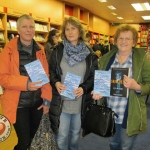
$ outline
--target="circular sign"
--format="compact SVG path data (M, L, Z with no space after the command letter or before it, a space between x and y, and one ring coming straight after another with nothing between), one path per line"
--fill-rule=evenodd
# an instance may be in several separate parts
M0 115L0 142L2 142L6 140L10 135L11 131L11 125L9 121L6 117L1 114Z

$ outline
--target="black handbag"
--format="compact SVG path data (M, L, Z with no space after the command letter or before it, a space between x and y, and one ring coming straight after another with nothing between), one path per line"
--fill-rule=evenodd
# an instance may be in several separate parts
M112 109L105 106L107 105L98 105L96 104L98 103L89 105L86 111L85 116L83 122L83 127L82 125L84 132L85 130L88 134L89 133L91 132L103 137L110 137L114 135L115 133L115 123L114 116L118 117L118 116L115 112L111 110Z

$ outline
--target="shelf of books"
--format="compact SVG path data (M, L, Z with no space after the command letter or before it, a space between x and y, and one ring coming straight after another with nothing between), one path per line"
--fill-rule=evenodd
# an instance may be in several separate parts
M141 31L141 33L140 46L142 48L147 49L147 42L148 30L145 30Z
M17 20L21 15L26 14L28 14L30 13L18 11L11 9L7 8L7 13L4 13L0 12L0 52L7 43L13 38L17 36L19 36L17 30ZM30 14L32 16L35 21L35 34L34 39L38 42L42 44L44 44L46 42L49 30L50 30L50 25L49 18L33 14Z
M5 45L6 41L6 36L5 25L6 17L4 13L1 13L0 16L0 53Z

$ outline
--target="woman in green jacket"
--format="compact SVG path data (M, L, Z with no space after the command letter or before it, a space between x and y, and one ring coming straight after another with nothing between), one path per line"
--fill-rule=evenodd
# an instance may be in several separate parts
M120 117L116 118L115 117L116 132L113 137L109 138L110 144L110 150L132 150L137 134L145 132L147 128L147 120L145 100L145 95L150 94L150 61L146 60L146 55L145 50L133 48L136 46L138 38L138 34L136 30L132 27L128 25L125 25L118 28L115 34L115 44L118 46L115 48L100 59L99 66L99 70L107 70L111 71L111 68L129 68L130 72L129 77L123 74L123 85L129 89L129 98L113 96L107 97L107 106L111 108ZM93 94L93 99L98 100L103 97L99 94Z

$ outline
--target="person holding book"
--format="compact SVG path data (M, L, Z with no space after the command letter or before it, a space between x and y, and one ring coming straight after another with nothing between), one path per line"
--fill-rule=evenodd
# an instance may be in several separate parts
M114 40L117 46L118 47L113 49L105 55L101 57L99 64L100 64L99 70L106 70L111 71L112 68L129 68L130 72L129 76L124 75L123 81L123 85L129 90L129 97L122 97L112 96L106 97L107 101L107 106L111 108L119 117L115 118L116 132L114 136L109 138L110 146L110 150L121 150L119 149L126 150L124 149L132 150L133 146L138 134L146 132L147 128L147 118L146 113L145 96L150 94L150 61L147 60L145 51L141 49L135 48L138 40L138 33L135 28L129 25L124 25L119 27L116 31ZM101 100L101 102L104 100L100 94L96 94L95 95L93 91L93 98L96 100ZM120 74L116 75L120 77Z
M49 61L50 59L51 54L54 46L56 46L59 42L60 33L59 32L57 29L54 29L49 32L47 41L45 45L45 51L47 60Z
M56 135L56 140L59 150L78 150L78 141L80 136L81 122L83 119L87 105L91 104L92 98L91 92L93 88L94 78L94 70L98 68L97 57L89 46L86 46L85 31L82 25L78 19L74 17L69 17L64 20L62 27L62 31L61 36L63 41L56 46L53 51L51 56L50 65L50 74L51 72L50 80L51 86L52 84L53 94L51 104L50 114L51 126L53 130ZM67 93L72 95L75 94L75 98L72 99L68 97L61 95L62 92L66 90L67 86L66 87L64 83L66 76L67 72L75 76L80 76L81 79L74 91ZM73 81L76 87L78 79L75 77Z
M0 55L0 84L4 90L1 96L1 102L4 115L8 118L9 121L13 124L17 134L18 138L18 143L14 149L17 150L26 150L29 148L31 141L35 134L38 128L43 113L46 114L49 112L51 97L52 99L52 89L49 83L47 83L41 86L39 84L43 81L32 82L24 66L25 65L38 59L41 63L48 77L49 75L48 68L48 64L46 58L43 46L36 42L33 38L35 34L35 22L31 16L25 14L19 17L17 21L17 28L19 36L12 39L4 48Z

